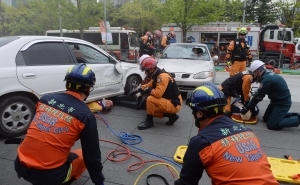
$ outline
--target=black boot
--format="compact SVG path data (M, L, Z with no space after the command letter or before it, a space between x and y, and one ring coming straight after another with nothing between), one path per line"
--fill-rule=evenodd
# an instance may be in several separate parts
M139 130L143 130L153 127L154 123L153 125L153 116L152 116L148 114L147 113L147 117L146 120L140 123L138 127Z
M177 114L172 114L166 113L162 116L164 117L168 117L169 119L170 120L166 122L166 125L172 125L176 122L179 117Z

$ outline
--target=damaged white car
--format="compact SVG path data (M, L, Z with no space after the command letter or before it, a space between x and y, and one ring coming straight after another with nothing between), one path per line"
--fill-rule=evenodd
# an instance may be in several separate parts
M0 37L0 57L1 55L0 82L1 87L0 94L0 135L6 137L14 137L24 134L32 119L35 112L35 104L41 96L50 93L65 91L65 83L63 81L67 71L70 67L78 63L85 63L96 73L96 83L93 90L88 98L86 102L90 102L123 94L129 92L139 84L144 77L144 73L139 70L139 64L120 62L100 48L84 40L62 37L36 36L12 36L10 37Z

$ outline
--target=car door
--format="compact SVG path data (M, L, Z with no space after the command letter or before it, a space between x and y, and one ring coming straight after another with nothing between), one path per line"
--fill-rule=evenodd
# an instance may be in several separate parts
M65 91L65 85L64 78L68 69L75 64L75 60L73 59L71 54L68 50L62 39L37 39L39 40L34 40L26 44L18 53L16 58L17 70L17 77L21 84L30 89L40 96L50 93L62 91Z
M78 43L80 42L75 42L71 40L65 40L68 47L74 55L78 63L86 63L94 72L96 76L96 82L93 90L90 94L89 100L96 100L105 97L111 97L115 95L119 95L124 93L124 87L122 83L123 72L116 70L116 65L120 65L118 61L113 60L113 58L106 53L102 52L100 48L86 42Z

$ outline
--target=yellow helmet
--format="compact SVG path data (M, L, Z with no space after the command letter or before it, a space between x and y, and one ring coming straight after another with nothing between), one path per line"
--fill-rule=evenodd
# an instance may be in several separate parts
M247 29L244 27L243 27L239 29L238 32L239 35L247 35L248 33Z

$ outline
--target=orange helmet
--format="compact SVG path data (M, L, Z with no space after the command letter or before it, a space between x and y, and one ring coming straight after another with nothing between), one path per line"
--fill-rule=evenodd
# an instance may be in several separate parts
M151 69L155 69L157 66L157 62L154 58L150 57L145 58L141 63L140 66L142 71Z

